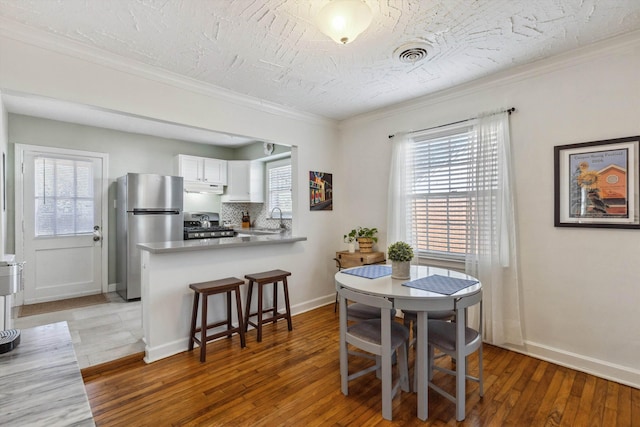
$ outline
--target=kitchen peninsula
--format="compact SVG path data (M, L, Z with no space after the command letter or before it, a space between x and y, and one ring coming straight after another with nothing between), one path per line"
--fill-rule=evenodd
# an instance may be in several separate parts
M150 363L186 350L188 346L193 293L187 286L191 283L209 281L231 276L243 278L245 274L280 268L295 272L296 258L304 255L305 247L297 242L306 241L308 238L293 235L289 232L279 233L263 234L240 234L236 237L177 241L157 243L137 244L141 250L142 276L142 319L145 344L145 362ZM226 307L224 295L209 298L209 315L210 323L226 318ZM291 295L295 296L295 285L290 288ZM254 297L253 306L257 303ZM244 299L245 289L242 289Z

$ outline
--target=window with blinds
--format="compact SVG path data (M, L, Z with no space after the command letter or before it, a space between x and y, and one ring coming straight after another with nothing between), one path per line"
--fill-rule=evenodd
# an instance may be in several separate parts
M473 203L476 185L471 173L478 163L477 154L473 152L472 145L474 134L472 126L465 126L441 132L420 135L413 137L413 172L410 185L411 223L412 237L420 255L427 257L456 260L462 260L468 250L468 227L475 208ZM495 184L496 170L489 169L488 173L494 177L490 180Z
M35 236L55 236L93 233L94 217L94 178L93 163L89 161L47 157L38 157L34 159L35 173Z
M267 190L268 212L270 212L277 207L281 209L283 216L287 217L291 217L292 211L292 168L290 159L268 162L266 166L267 174Z

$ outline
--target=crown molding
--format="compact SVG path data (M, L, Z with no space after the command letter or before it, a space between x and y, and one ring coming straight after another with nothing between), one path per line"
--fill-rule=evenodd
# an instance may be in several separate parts
M382 120L417 110L426 108L459 98L469 96L488 89L493 89L533 78L575 66L605 56L614 55L634 49L640 48L640 29L626 34L610 38L576 49L531 63L522 65L505 70L447 89L349 118L339 122L339 129L346 129L372 122ZM394 133L398 129L394 129L389 132Z
M220 87L155 67L86 45L59 35L51 33L4 18L0 16L0 37L10 39L62 54L127 73L146 79L173 86L177 88L189 91L262 112L273 114L318 125L335 126L338 121L317 115L296 110L276 103L242 94Z

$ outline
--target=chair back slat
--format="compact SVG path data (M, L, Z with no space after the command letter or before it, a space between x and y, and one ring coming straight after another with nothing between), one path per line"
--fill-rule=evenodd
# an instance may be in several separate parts
M458 298L455 303L455 309L467 308L474 305L479 303L482 299L482 290L479 291L471 295L466 296Z
M393 308L393 303L390 299L382 297L354 292L348 289L339 287L337 292L348 300L361 303L374 307L389 309Z

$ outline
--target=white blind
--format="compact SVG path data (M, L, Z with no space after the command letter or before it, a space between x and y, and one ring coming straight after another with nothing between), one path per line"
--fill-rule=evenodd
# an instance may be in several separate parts
M34 158L35 170L35 236L51 236L80 234L93 232L94 218L94 174L92 162L62 158L42 157Z
M280 208L283 214L292 214L292 171L290 159L286 160L273 162L267 164L267 180L268 208L269 212L276 207Z
M411 234L414 243L421 255L453 259L462 259L467 252L468 238L468 229L474 209L474 195L478 188L471 172L476 168L478 156L494 156L496 152L479 154L474 151L474 133L471 127L465 126L440 132L418 135L413 138L413 174L410 185ZM496 170L490 167L486 172L494 178L489 180L495 183Z

